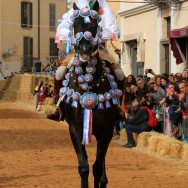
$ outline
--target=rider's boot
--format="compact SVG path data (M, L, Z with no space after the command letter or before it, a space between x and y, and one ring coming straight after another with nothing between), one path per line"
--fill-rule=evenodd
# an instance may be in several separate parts
M61 111L60 108L58 108L51 114L47 115L47 118L52 120L56 121L60 122L58 121L64 120L64 116Z

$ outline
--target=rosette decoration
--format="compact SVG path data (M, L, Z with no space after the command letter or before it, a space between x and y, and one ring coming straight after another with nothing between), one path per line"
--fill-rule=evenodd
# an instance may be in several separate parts
M83 89L81 90L87 91L89 87L88 84L89 83L85 83L78 85Z
M79 66L77 67L75 67L75 74L80 75L84 72L83 71L81 67Z
M67 92L66 104L67 103L69 103L72 96L74 92L74 90L73 89L69 89Z
M80 98L80 93L78 92L74 92L72 96L73 101L72 102L71 106L77 108L78 106L78 105Z
M112 102L115 106L116 105L118 104L118 100L116 96L117 94L115 90L111 89L109 92L112 97Z
M91 143L92 133L92 128L93 116L92 109L95 108L95 107L98 103L98 99L96 94L89 92L84 94L83 94L80 101L81 104L84 109L84 114L83 131L83 137L82 144L85 145L89 143L90 141Z
M98 109L100 110L104 109L104 107L103 103L105 100L105 98L103 94L99 94L98 97L99 104L98 105Z
M110 108L111 106L110 101L111 97L110 93L106 92L104 95L105 100L105 104L106 108Z
M89 83L91 83L93 80L93 76L90 74L86 74L84 77L85 81Z
M96 57L92 57L88 62L89 65L92 66L96 66L97 64L97 58Z
M83 84L85 81L85 77L82 75L81 74L78 78L78 82L79 84Z
M73 66L80 66L81 64L81 62L79 58L77 57L75 57L72 63Z
M121 90L117 89L115 89L116 95L116 96L118 103L117 104L121 103L119 102L119 98L123 95L123 92Z
M96 68L94 66L88 65L87 64L86 71L88 74L94 74L96 72Z
M62 101L63 101L67 93L69 88L68 87L64 87L60 89L59 96L60 96L58 102L57 101L57 106L59 106L61 102Z

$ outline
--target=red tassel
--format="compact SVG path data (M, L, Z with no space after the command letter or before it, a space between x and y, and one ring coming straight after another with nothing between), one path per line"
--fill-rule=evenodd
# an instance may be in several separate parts
M93 142L92 141L92 132L93 126L92 128L93 119L93 115L92 110L90 110L90 114L89 127L89 136L88 134L89 139L89 143Z

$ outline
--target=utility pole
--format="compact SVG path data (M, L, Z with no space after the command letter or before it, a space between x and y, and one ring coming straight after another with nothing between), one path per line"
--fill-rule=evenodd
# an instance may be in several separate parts
M38 60L40 60L40 0L38 0Z

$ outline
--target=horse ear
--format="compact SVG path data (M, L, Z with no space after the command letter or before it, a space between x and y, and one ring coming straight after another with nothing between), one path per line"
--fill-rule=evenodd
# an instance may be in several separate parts
M93 6L93 10L97 11L98 13L99 9L99 2L97 0Z
M74 1L73 6L74 11L75 10L79 10L79 9Z

